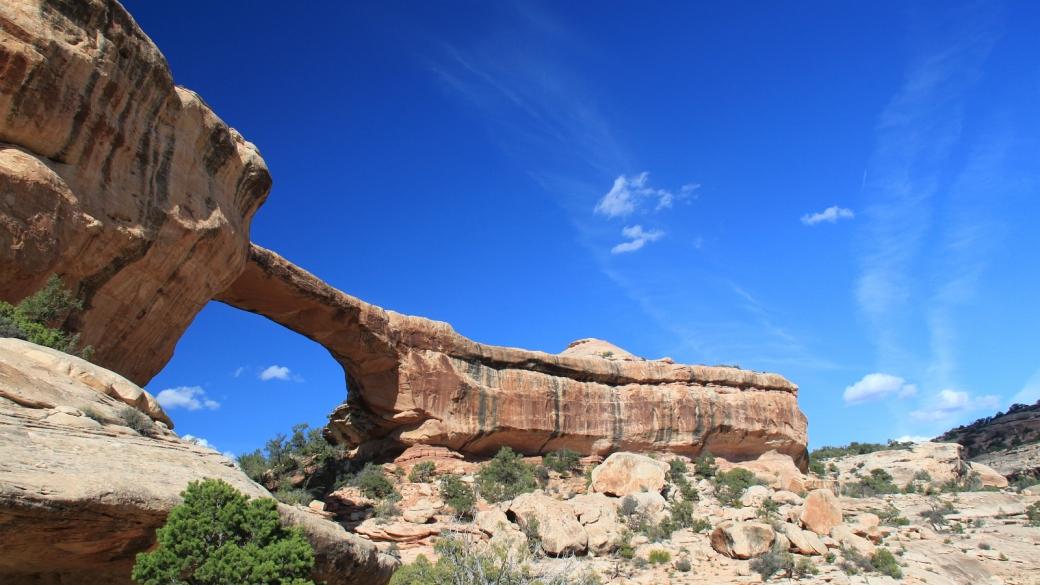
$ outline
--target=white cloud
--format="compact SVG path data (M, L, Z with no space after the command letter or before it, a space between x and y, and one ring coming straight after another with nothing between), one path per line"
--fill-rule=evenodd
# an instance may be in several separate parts
M184 441L206 448L217 450L216 447L207 440L203 438L197 437L190 434L185 434L182 438Z
M922 421L935 421L945 419L957 413L985 409L991 410L999 408L1001 401L999 396L989 395L972 399L968 392L960 392L949 389L943 389L937 396L938 400L930 409L914 411L910 413L911 418Z
M926 442L930 441L933 437L905 435L894 440L896 441L905 443L906 442L919 443Z
M655 241L665 234L659 230L644 231L641 225L637 225L632 227L626 227L621 231L624 237L632 239L632 241L619 244L611 250L611 254L616 254L635 251L643 247L647 241Z
M806 225L813 225L825 221L832 223L836 223L838 219L850 219L855 217L854 212L849 209L833 206L820 213L815 213L811 215L807 214L801 218L801 222Z
M277 379L287 381L290 379L290 369L286 367L281 367L276 365L272 365L263 371L258 377L263 381L267 381L273 379Z
M644 172L630 180L624 175L619 176L611 189L595 206L594 212L609 217L626 217L634 212L643 200L649 198L658 198L655 211L671 207L676 197L673 193L662 189L654 189L647 186L648 173ZM683 187L680 197L685 197L700 185L691 184Z
M843 395L846 405L855 405L882 399L893 393L899 392L899 398L908 398L916 395L917 386L913 384L905 384L905 379L882 373L873 373L865 376L853 385L846 388Z
M244 367L238 367L234 374L234 377L239 377L244 370Z
M199 387L181 387L163 390L156 395L156 399L164 409L186 408L188 410L197 410L204 407L211 410L219 408L220 404L207 398L204 391Z

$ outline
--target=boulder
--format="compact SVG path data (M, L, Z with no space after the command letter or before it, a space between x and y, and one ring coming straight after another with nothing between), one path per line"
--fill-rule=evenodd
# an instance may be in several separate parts
M872 513L862 513L855 516L854 521L856 523L868 527L876 527L880 525L880 518L876 515Z
M586 531L588 538L588 551L594 555L604 555L613 551L620 540L625 527L618 522L617 505L616 501L602 494L595 493L586 495L579 495L568 501Z
M1002 489L1008 487L1009 483L1006 477L998 473L991 468L981 463L973 462L969 462L970 471L978 474L983 486L988 487L994 487Z
M436 506L436 503L430 500L424 498L419 500L413 505L403 511L402 516L408 522L419 524L425 524L431 520L441 506Z
M772 527L766 524L755 522L741 522L725 521L716 526L710 537L711 546L721 554L731 558L740 559L748 559L769 551L775 539L776 534Z
M783 490L799 493L805 489L806 479L801 470L798 463L788 454L770 450L760 455L756 459L733 463L721 457L717 459L719 471L728 471L735 467L740 467L754 472L757 478L764 481L774 489Z
M492 455L505 445L530 456L566 447L587 455L606 455L621 450L696 455L704 450L735 460L753 459L772 449L794 458L797 465L807 465L807 422L797 405L797 386L780 376L732 368L683 365L660 361L610 359L578 352L555 354L479 344L459 335L448 324L387 311L340 292L274 253L254 245L244 273L214 299L264 316L322 344L342 366L351 385L349 400L332 413L325 435L349 448L378 438L394 441L405 447L416 444L439 445L467 454Z
M355 528L355 532L364 536L373 541L379 541L401 543L407 543L416 542L441 533L441 527L435 524L419 524L408 522L386 522L380 519L369 518Z
M145 392L137 387L125 387L117 399L107 392L105 382L123 378L71 356L18 340L0 339L0 458L3 468L0 491L0 583L75 583L79 585L128 585L136 554L150 549L156 543L155 530L165 524L170 508L182 502L180 494L190 482L208 478L222 479L250 497L272 497L265 489L250 480L230 460L214 450L180 440L159 422L143 435L124 426L116 413L126 407L125 396ZM356 584L385 585L399 562L378 552L373 545L309 510L279 505L282 522L301 527L315 550L316 564L311 578L334 585ZM89 419L92 424L68 424Z
M622 514L631 516L644 517L648 518L652 523L659 523L663 518L666 512L667 506L667 502L660 493L652 492L640 492L627 495L620 499L620 509Z
M541 542L542 549L548 554L556 556L581 553L587 549L588 536L581 524L577 521L574 509L569 504L538 494L529 493L520 495L509 504L508 514L516 519L517 523L526 528L531 528L530 523L531 518L537 520L537 532Z
M142 386L170 360L179 338L210 299L240 276L250 255L250 220L267 197L273 181L257 149L224 123L196 93L176 85L163 55L117 0L22 0L0 3L2 86L0 93L0 255L0 299L14 303L40 289L52 274L58 274L85 307L66 324L82 334L81 343L94 347L93 361Z
M805 528L814 532L819 535L825 535L830 534L831 530L842 523L843 517L839 501L830 490L815 490L806 497L803 510L800 519L801 523Z
M770 490L764 486L758 485L755 485L748 487L741 499L742 504L747 507L757 507L762 504L763 501L770 498Z
M791 549L800 554L807 555L823 555L827 553L828 549L817 534L811 531L803 530L794 525L795 524L784 524L784 532L791 544Z
M619 497L644 492L660 493L664 486L666 474L670 468L668 464L645 456L632 453L623 452L612 454L600 465L593 469L591 476L592 482L591 487L596 492Z
M770 496L770 499L780 505L792 505L799 506L804 503L804 499L793 492L785 490L781 490L774 493Z
M873 555L876 550L876 546L869 540L855 534L851 527L844 525L837 525L832 530L830 536L842 545L845 549L855 548L858 553L867 556Z

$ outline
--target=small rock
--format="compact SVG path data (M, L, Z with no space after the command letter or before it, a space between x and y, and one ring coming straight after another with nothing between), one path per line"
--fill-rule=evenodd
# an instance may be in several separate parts
M802 505L805 502L803 498L793 492L786 490L779 490L770 496L771 500L781 505L788 504L798 506Z

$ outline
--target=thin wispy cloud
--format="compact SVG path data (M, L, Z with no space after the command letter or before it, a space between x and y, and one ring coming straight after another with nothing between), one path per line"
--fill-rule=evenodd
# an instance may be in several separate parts
M616 245L611 251L612 254L631 252L641 249L648 241L655 241L664 235L664 232L657 230L644 231L642 225L636 225L631 227L627 227L622 230L623 237L632 239L632 241Z
M911 412L910 417L915 420L922 421L935 421L944 420L961 413L982 410L994 410L1000 407L1001 401L1000 396L990 395L974 398L967 392L945 389L940 392L928 408Z
M263 381L267 381L275 379L287 381L290 380L290 375L291 371L289 368L275 365L271 365L259 374L259 379Z
M196 386L194 387L180 387L162 390L156 395L156 399L163 408L169 410L181 408L191 411L198 410L204 408L211 410L215 410L221 407L219 403L208 398L201 387Z
M903 378L882 373L873 373L867 375L851 386L846 387L843 396L846 406L856 405L884 399L891 395L896 394L901 398L911 398L917 394L917 386L913 384L907 384Z
M800 219L803 224L811 226L823 222L835 223L840 219L851 219L855 217L853 210L833 206L819 213L807 214Z
M863 233L855 298L878 354L878 369L909 372L926 387L946 388L909 413L898 407L899 416L921 423L945 420L966 412L999 404L999 396L976 397L948 388L963 386L956 373L959 322L951 311L971 298L987 255L982 235L995 232L984 227L987 218L980 205L994 197L993 183L985 184L998 164L998 157L984 155L976 148L963 164L953 154L964 139L966 99L997 39L999 6L983 2L963 10L949 10L926 22L915 22L917 54L906 71L903 84L880 115L876 126L877 146L862 185L866 205L860 211ZM925 348L920 342L922 338L930 341Z

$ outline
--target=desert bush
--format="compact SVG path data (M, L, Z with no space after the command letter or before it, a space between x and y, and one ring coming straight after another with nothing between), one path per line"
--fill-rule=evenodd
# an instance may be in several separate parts
M314 498L308 491L301 489L297 489L284 488L276 491L272 494L278 501L288 505L308 505Z
M166 525L157 530L158 547L150 553L138 553L131 577L140 585L250 583L270 585L314 585L308 578L314 563L313 550L298 528L282 528L274 499L264 498L250 499L222 480L208 480L190 483L182 494L183 503L171 509Z
M878 548L871 558L871 563L876 571L889 576L895 579L902 579L902 571L895 558L890 551L884 548Z
M695 533L712 530L712 526L711 522L706 518L697 518L692 524L689 528Z
M713 480L715 486L717 498L722 505L727 506L739 505L740 500L747 488L753 485L761 485L765 483L757 478L753 472L742 468L734 468L728 472L716 473Z
M1040 501L1038 501L1026 508L1027 523L1031 526L1040 526Z
M881 524L891 526L905 526L910 524L909 520L901 516L901 512L893 505L889 503L884 509L867 508L866 512L872 513L878 516Z
M439 557L436 564L431 563L424 555L419 555L414 562L397 570L391 578L390 585L568 585L598 585L601 581L596 573L576 562L560 563L551 567L543 566L540 572L531 567L526 551L482 543L454 533L448 533L440 538L434 547Z
M694 466L694 472L696 476L704 478L710 478L714 477L716 469L715 459L710 452L705 451L696 458Z
M749 566L751 571L758 573L762 576L763 581L767 580L777 573L781 573L788 578L792 576L795 565L794 557L791 553L770 551L757 556L750 561Z
M356 477L349 474L352 465L344 448L330 444L323 436L320 428L310 428L307 423L293 425L290 437L280 432L265 444L264 449L242 454L235 459L246 476L274 491L296 487L306 490L314 497L320 498L333 490L347 483L356 483ZM299 486L284 486L283 478L303 475L303 484Z
M801 557L794 566L793 573L794 576L800 579L811 575L815 575L819 574L819 569L809 557Z
M522 455L514 453L510 447L504 445L492 460L482 466L476 477L477 488L481 496L491 503L512 499L521 494L533 491L537 487L534 472L535 465L523 462Z
M432 461L426 461L418 463L414 466L408 476L409 481L413 483L427 483L434 477L436 469L436 464Z
M880 468L876 468L870 471L870 475L861 479L859 482L854 482L846 483L842 488L842 494L849 497L865 498L866 497L874 497L885 494L900 493L901 490L892 482L893 477L886 471Z
M155 427L152 419L135 407L127 405L120 409L117 414L120 419L128 427L142 435L152 435L155 431Z
M82 301L74 298L72 292L65 289L63 284L56 274L52 274L43 288L15 305L0 301L0 337L18 338L83 358L89 360L94 350L90 345L76 352L80 336L60 328L70 316L82 310Z
M361 489L365 497L376 500L381 500L392 498L392 494L397 494L396 500L400 500L400 496L394 488L394 484L387 478L383 467L368 463L356 477L356 483Z
M634 547L632 544L633 533L628 529L624 529L617 544L617 554L622 558L630 560L634 558Z
M91 406L85 406L80 408L80 409L86 417L97 422L101 424L105 424L106 422L104 415L100 411L95 408Z
M866 572L871 572L875 570L870 558L860 554L855 547L842 547L842 552L844 559L840 567L847 575L855 575L861 571Z
M948 523L946 516L957 512L954 506L951 502L944 502L937 499L933 499L928 509L918 515L930 524L935 531L943 531L946 527Z
M553 452L544 455L542 459L542 465L559 473L568 473L581 470L581 453L565 448L561 448Z
M677 524L679 528L689 528L693 526L694 522L693 516L694 508L692 501L683 500L685 501L672 503L670 506L670 511L671 519Z
M440 482L440 488L443 495L448 506L452 508L456 513L467 517L471 517L476 503L476 498L473 489L456 475L445 475Z
M671 554L667 551L659 549L649 551L648 560L650 564L663 564L671 562Z

